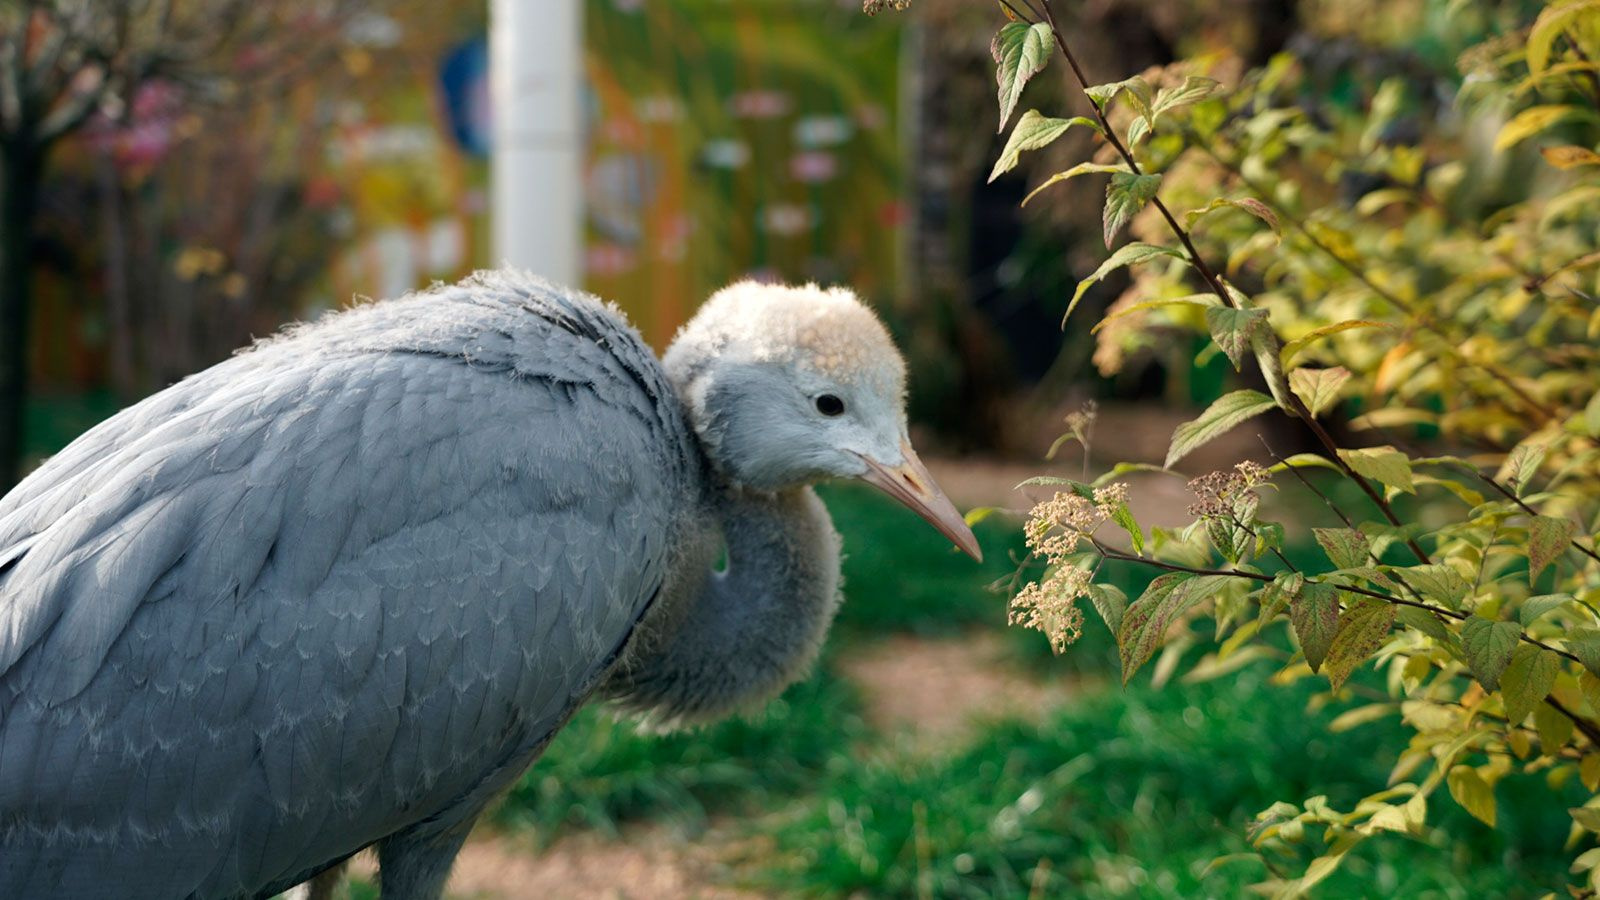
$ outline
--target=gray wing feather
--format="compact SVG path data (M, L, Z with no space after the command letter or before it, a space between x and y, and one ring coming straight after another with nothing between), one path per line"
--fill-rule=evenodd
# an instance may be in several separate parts
M439 293L368 307L298 331L184 382L96 428L0 501L0 894L247 895L341 856L475 795L484 776L533 753L593 687L664 580L669 536L691 493L694 454L659 366L627 326L596 304L537 282L496 275Z

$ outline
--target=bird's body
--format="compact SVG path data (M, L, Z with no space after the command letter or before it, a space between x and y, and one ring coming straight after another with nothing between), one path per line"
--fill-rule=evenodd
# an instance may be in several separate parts
M482 808L520 775L577 707L597 694L668 722L704 719L777 692L814 658L836 602L837 545L824 511L799 483L751 491L705 451L707 428L665 369L622 318L590 298L523 276L499 273L432 293L356 309L276 338L128 409L85 435L0 500L0 897L268 897L375 844L385 897L435 897L463 837ZM712 574L726 530L730 571Z

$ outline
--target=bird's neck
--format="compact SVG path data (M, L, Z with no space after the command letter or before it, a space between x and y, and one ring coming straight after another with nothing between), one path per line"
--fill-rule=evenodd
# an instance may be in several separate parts
M809 487L765 494L730 488L716 492L711 504L727 548L726 570L713 572L706 552L688 554L694 570L680 576L659 617L652 616L622 665L612 676L605 693L630 710L646 714L648 721L666 727L712 720L772 698L807 671L819 651L838 604L840 544L825 508Z

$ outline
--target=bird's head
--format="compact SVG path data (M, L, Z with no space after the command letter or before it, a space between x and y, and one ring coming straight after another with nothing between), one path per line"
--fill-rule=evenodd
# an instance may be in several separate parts
M915 511L969 555L982 559L976 538L914 452L906 432L906 366L880 320L847 289L779 286L745 281L717 292L679 333L665 356L665 365L710 459L725 477L739 486L768 492L831 479L857 479L869 482Z

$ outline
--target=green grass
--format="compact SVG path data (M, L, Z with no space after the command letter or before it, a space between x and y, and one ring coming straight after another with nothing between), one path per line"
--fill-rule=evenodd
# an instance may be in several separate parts
M909 510L900 507L870 487L851 484L829 484L819 490L844 541L843 581L846 600L836 621L836 629L847 637L874 637L891 632L907 632L922 635L949 635L974 627L1005 627L1006 596L989 585L1015 571L1013 557L1025 552L1019 526L996 516L974 527L985 557L981 565L955 550L948 541Z
M670 823L689 835L702 830L708 813L717 809L750 811L779 802L816 783L847 756L848 747L866 734L854 689L822 665L814 676L791 687L783 696L754 714L702 728L665 735L642 734L630 721L619 720L599 706L582 710L506 798L494 816L502 824L535 828L548 839L564 828L586 828L614 834L625 821L649 820Z
M1210 859L1246 850L1245 829L1254 814L1278 798L1296 801L1321 792L1343 808L1383 785L1389 763L1407 738L1397 724L1371 725L1334 737L1325 731L1331 713L1307 714L1306 703L1315 686L1269 687L1260 668L1206 685L1107 691L1037 726L1002 724L951 758L894 757L861 763L837 774L794 815L773 817L767 827L777 853L758 864L760 886L816 896L1025 897L1037 882L1048 896L1232 897L1267 874L1260 864L1242 860L1203 875ZM1563 883L1564 804L1537 803L1542 787L1524 781L1500 790L1505 825L1494 833L1470 820L1441 795L1430 814L1459 840L1439 848L1403 838L1388 838L1362 846L1322 891L1327 896L1534 896Z

